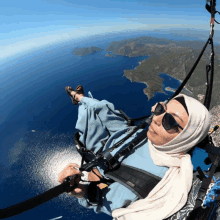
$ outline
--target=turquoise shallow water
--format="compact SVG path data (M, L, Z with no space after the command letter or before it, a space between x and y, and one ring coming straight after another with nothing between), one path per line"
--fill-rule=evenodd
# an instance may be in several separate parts
M55 170L60 168L67 155L72 155L73 147L73 143L71 136L75 131L75 126L78 111L76 106L73 106L65 91L65 86L69 85L74 88L79 84L83 84L86 96L89 90L97 100L105 99L113 103L117 109L121 109L130 117L135 118L151 114L150 111L152 105L159 101L163 101L172 95L172 92L166 90L166 94L156 93L152 100L148 100L143 91L146 84L131 82L126 78L122 76L125 69L132 69L136 67L140 61L148 57L142 57L130 58L121 56L117 56L113 58L105 57L106 51L99 52L82 57L73 56L71 45L62 45L50 49L35 51L24 57L5 65L0 76L0 113L0 130L1 134L0 139L0 169L2 177L0 184L1 199L0 204L1 208L9 206L42 192L54 185L49 182L57 178ZM104 215L96 215L92 212L86 211L70 199L64 199L59 197L44 205L18 216L10 218L15 220L24 219L48 219L63 215L63 219L71 219L73 215L79 219L101 219ZM179 81L165 74L159 75L164 79L164 83L163 87L171 87L175 89L179 86ZM71 149L64 154L65 149Z

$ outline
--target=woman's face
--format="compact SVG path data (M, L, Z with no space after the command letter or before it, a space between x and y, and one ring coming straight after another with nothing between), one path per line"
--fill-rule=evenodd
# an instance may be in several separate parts
M164 106L165 111L163 114L159 115L154 115L148 131L147 134L148 139L154 144L159 146L165 144L169 142L177 136L182 130L181 128L177 127L178 131L174 129L168 130L168 131L163 127L162 123L162 119L164 116L166 112L172 114L178 124L184 129L188 121L188 117L189 117L185 109L182 105L181 103L174 99L173 98L165 107L164 103L160 103ZM177 114L175 113L178 112L179 117L171 113Z

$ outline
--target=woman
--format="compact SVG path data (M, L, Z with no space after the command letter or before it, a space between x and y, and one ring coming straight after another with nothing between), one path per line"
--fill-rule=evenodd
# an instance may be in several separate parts
M164 219L171 216L182 208L187 201L187 197L192 185L193 173L193 167L190 155L186 153L198 143L204 139L208 133L210 126L210 116L208 111L205 106L198 101L185 95L181 94L172 99L167 105L164 103L157 104L152 108L152 112L156 112L149 127L146 140L142 141L130 155L127 155L122 159L123 163L143 169L162 178L162 179L154 188L145 199L138 200L137 196L128 189L116 182L103 190L104 197L101 204L88 204L86 197L89 189L81 185L75 190L74 194L80 198L79 203L86 207L94 209L97 213L101 211L111 215L116 219L122 220L139 219ZM126 136L128 127L126 122L118 111L114 109L114 105L105 100L101 101L91 98L85 97L82 86L78 86L76 92L70 87L66 87L66 91L71 97L73 104L79 104L79 111L78 120L76 126L80 133L80 141L89 149L95 152L112 147L114 143ZM63 182L64 178L81 172L72 169L75 164L71 164L63 170L59 176L59 182ZM120 147L122 148L127 144L133 140L142 132L146 130L140 129ZM96 173L100 176L104 176L105 167L97 167ZM89 180L97 181L97 177L92 172L89 176ZM108 140L103 148L102 144L102 140ZM115 149L112 153L113 155L119 150ZM98 186L102 188L103 184Z

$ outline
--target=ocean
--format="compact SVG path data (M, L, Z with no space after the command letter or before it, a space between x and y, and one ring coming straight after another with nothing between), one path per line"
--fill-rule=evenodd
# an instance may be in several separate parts
M88 45L88 42L80 43L69 43L33 51L1 65L0 86L0 112L0 171L1 175L0 184L1 199L0 208L5 208L35 196L59 184L57 180L58 174L68 163L73 162L80 164L80 159L75 150L72 135L76 132L75 125L77 120L78 108L74 106L65 91L65 86L70 86L74 88L79 84L83 85L86 97L90 90L94 98L101 100L105 99L114 104L117 109L122 109L130 118L136 118L150 114L151 108L156 102L165 100L173 94L170 90L165 93L156 93L150 101L142 90L147 86L143 83L132 82L122 75L125 69L134 69L140 61L148 57L138 57L132 58L120 56L112 57L105 57L106 52L104 49L109 42L100 40L95 46L99 46L104 50L82 57L74 56L72 52L74 46ZM92 211L85 209L78 204L75 198L63 194L58 197L40 206L19 215L9 218L9 220L40 219L44 220L56 218L65 219L93 219L112 218L104 214L96 214ZM166 74L162 73L160 75L163 79L163 88L168 87L175 89L180 85L179 81Z

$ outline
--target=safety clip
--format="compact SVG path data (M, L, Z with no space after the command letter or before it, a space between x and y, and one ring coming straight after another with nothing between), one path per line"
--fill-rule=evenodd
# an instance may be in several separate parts
M211 17L210 27L210 31L209 38L212 39L214 34L214 22L213 24L212 19Z

